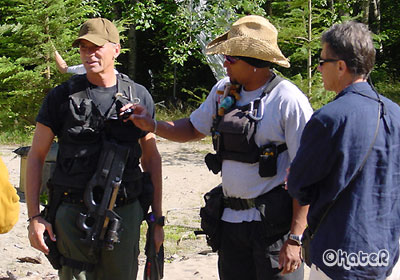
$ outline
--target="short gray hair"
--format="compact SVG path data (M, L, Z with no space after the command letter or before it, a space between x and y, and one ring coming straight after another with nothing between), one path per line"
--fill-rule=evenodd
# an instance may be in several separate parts
M347 66L352 74L364 76L366 78L372 70L375 63L375 56L376 52L373 43L372 37L367 25L353 21L349 21L340 24L336 24L322 34L322 38L321 39L322 43L328 43L330 54L340 59L345 61Z

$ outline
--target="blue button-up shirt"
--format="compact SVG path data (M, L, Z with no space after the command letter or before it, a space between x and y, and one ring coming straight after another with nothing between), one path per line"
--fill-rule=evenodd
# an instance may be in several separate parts
M374 139L378 117L378 107L377 96L367 82L354 83L342 91L333 101L314 113L304 130L299 149L291 166L288 181L288 192L303 205L310 204L308 223L311 229L315 229L329 205L335 201L320 225L311 243L311 261L332 279L385 279L398 258L399 252L400 220L400 107L386 98L380 97L384 104L375 143L369 155L369 148ZM368 158L360 173L356 173L368 153ZM357 93L366 94L369 98Z

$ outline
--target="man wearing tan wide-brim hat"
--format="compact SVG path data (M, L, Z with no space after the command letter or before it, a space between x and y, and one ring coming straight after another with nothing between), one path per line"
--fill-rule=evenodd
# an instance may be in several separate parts
M122 106L134 100L145 107L154 118L155 111L153 99L146 89L123 74L114 72L114 63L120 52L119 35L116 26L109 20L102 18L88 19L82 26L73 46L79 47L81 60L86 70L86 74L72 76L69 80L53 89L47 94L36 119L37 123L33 140L27 160L27 177L26 194L29 219L29 238L31 246L47 255L52 266L59 271L59 279L88 279L99 280L122 279L137 279L140 226L148 211L150 204L154 215L154 246L158 251L163 241L161 194L161 159L157 149L154 134L139 129L130 123L124 122L120 112ZM53 140L57 136L59 145L56 164L48 184L50 202L45 213L41 212L39 198L43 164Z
M302 130L312 114L312 109L305 95L293 84L275 74L271 69L272 64L289 68L289 62L281 52L277 44L277 32L274 26L265 18L258 16L245 16L234 23L229 31L209 43L206 49L207 54L225 54L224 66L227 71L227 77L217 82L202 105L191 114L190 118L173 121L153 121L142 106L135 106L135 113L129 118L141 129L152 131L161 137L180 142L200 139L208 135L212 136L215 152L207 155L205 159L208 168L215 174L222 172L222 188L218 187L205 196L208 201L205 208L200 211L203 229L208 236L208 244L219 254L218 266L220 279L228 280L303 279L303 267L300 257L300 236L305 228L307 208L302 207L290 197L284 187L286 171L299 146ZM209 217L220 217L220 222L216 226ZM210 214L210 208L217 211ZM129 105L122 109L126 109L134 105Z
M233 56L241 56L250 57L265 61L271 62L289 69L290 65L288 61L279 49L277 42L277 37L278 33L275 27L266 19L260 16L247 16L240 19L234 23L229 31L218 37L208 44L206 51L207 54L221 54Z

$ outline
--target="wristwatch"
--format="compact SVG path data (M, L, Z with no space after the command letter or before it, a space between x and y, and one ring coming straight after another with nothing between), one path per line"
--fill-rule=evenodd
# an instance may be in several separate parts
M162 226L166 225L165 224L165 216L162 216L155 219L155 224Z
M294 241L300 246L302 245L301 239L302 241L302 235L297 235L290 233L288 239Z

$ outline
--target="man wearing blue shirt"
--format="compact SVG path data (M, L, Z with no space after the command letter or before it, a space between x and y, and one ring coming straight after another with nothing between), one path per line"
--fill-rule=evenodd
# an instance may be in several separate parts
M322 48L319 70L322 74L325 90L336 91L337 95L334 100L314 113L304 130L299 149L291 166L287 184L289 192L302 205L310 205L307 219L309 228L315 233L310 243L310 255L312 264L310 279L384 279L390 275L399 255L400 215L400 106L377 94L367 81L375 61L375 51L370 33L366 25L354 22L346 22L332 27L322 35Z

